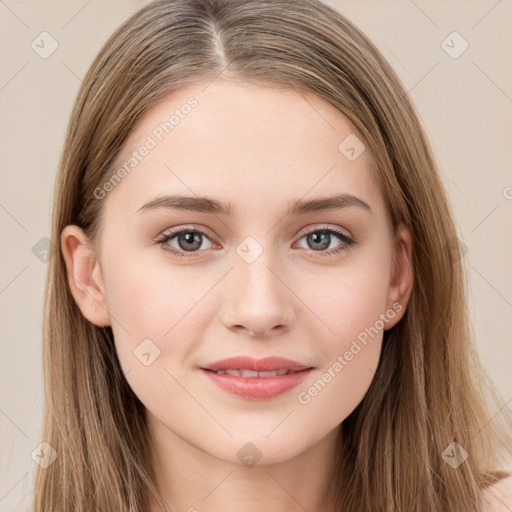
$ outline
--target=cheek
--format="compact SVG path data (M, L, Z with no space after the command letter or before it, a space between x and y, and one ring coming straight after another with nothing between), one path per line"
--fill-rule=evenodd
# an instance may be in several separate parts
M323 328L324 335L315 337L318 341L317 348L322 355L323 364L305 384L297 398L299 403L307 410L309 415L322 418L324 428L329 429L334 428L353 412L363 399L374 377L379 361L382 346L383 328L382 314L385 313L382 298L373 285L361 286L355 288L338 291L321 311L324 322L329 325L330 330ZM356 291L361 294L355 296Z
M108 304L114 336L120 359L130 368L133 364L133 352L143 340L151 340L162 354L170 349L168 341L183 333L183 328L189 325L189 311L193 311L194 304L199 298L199 290L195 293L191 293L191 286L184 273L172 269L149 265L147 261L128 258L119 258L108 270L108 278L105 282L108 298ZM174 348L180 345L174 343Z
M116 349L120 363L132 388L144 403L149 404L155 392L160 393L167 383L173 382L168 372L176 376L181 382L183 369L190 364L187 357L197 349L211 320L214 309L208 295L217 278L207 271L200 272L192 266L174 267L166 262L125 257L117 260L114 265L110 265L106 284Z
M111 305L112 326L117 354L123 371L131 388L146 407L157 415L169 409L170 403L177 407L187 407L189 398L177 382L183 382L182 365L198 336L194 336L201 328L198 324L197 303L205 291L192 287L190 281L181 272L159 269L155 265L148 271L148 265L140 265L136 262L125 262L117 265L109 283L112 291L109 295L109 308ZM184 340L195 340L190 343Z
M362 400L370 385L378 365L381 350L383 333L388 281L389 276L386 272L386 261L376 262L369 264L354 265L336 269L336 276L323 276L314 280L317 286L314 294L310 294L308 305L322 321L315 332L324 334L313 336L317 341L317 349L322 355L323 366L309 380L298 398L299 403L306 407L313 414L321 414L327 424L333 428L349 415ZM311 287L305 283L303 294Z
M306 388L299 392L298 401L310 417L322 417L323 428L328 431L334 428L350 415L363 399L371 384L378 364L382 342L382 334L378 333L365 344L356 339L340 343L339 350L334 353L328 364L317 372L308 383Z
M325 326L322 338L325 342L323 352L331 357L345 346L347 341L356 337L367 328L373 327L380 316L385 312L389 280L389 274L387 270L386 261L378 262L360 262L356 265L347 264L307 279L301 279L298 295L306 298L305 302L308 307ZM376 328L383 329L380 321Z

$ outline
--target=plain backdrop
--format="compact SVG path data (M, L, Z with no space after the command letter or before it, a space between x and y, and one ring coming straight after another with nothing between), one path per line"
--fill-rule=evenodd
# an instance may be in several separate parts
M512 403L512 275L509 269L512 261L512 39L512 1L441 1L412 0L378 1L329 1L372 39L400 76L417 108L434 149L455 215L470 286L469 308L478 351L486 369L506 401ZM47 264L44 257L45 237L49 237L54 181L69 115L82 78L105 40L122 21L147 2L136 0L45 0L0 0L0 36L2 44L0 75L0 153L1 157L0 218L2 237L0 288L1 331L0 388L0 511L24 510L30 503L35 465L30 455L40 443L43 389L41 351L42 304ZM46 52L58 45L50 56L44 55L41 40L44 36Z

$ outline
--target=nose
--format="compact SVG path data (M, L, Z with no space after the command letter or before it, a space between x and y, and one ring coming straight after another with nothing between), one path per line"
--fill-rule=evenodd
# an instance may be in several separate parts
M267 337L279 334L290 328L294 319L294 295L286 281L284 273L280 267L270 266L264 252L255 262L248 263L242 259L236 261L235 266L228 278L231 285L227 287L225 305L222 316L222 320L227 329L237 331L244 331L252 337Z

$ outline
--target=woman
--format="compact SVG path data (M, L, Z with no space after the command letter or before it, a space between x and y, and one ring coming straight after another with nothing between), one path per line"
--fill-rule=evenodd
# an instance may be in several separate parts
M35 511L84 510L155 512L162 510L456 511L507 510L511 507L506 461L511 452L510 434L498 423L511 417L483 372L469 334L462 265L452 215L425 133L399 79L371 42L342 15L319 1L159 0L134 13L107 41L85 78L72 113L56 185L52 238L60 249L51 262L47 285L44 346L46 394L44 439L59 456L36 476ZM491 391L503 413L493 419L484 400L484 385Z

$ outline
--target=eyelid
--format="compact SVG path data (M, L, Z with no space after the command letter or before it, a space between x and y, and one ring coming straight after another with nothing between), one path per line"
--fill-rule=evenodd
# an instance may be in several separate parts
M327 230L331 230L338 231L348 238L353 239L352 234L346 228L339 226L335 225L331 225L323 223L318 224L314 223L302 229L297 236L300 238L312 232Z
M156 241L167 236L171 236L176 235L184 231L196 231L206 236L211 239L215 237L209 229L198 225L192 224L184 224L174 228L168 228L161 232L153 238L153 241Z

